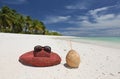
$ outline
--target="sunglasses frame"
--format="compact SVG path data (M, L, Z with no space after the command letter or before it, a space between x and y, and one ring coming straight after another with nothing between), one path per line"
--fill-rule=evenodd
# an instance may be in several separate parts
M43 50L49 53L51 53L51 47L49 46L42 46L38 45L34 47L34 52L39 52Z

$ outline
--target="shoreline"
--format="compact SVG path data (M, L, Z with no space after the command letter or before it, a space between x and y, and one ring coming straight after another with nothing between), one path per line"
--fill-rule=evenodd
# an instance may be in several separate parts
M54 36L38 35L32 35L16 34L0 33L0 56L0 75L1 73L0 79L9 79L7 78L14 79L40 79L38 78L45 79L87 79L120 79L120 49L111 48L97 45L93 44L85 43L79 43L72 41L72 48L78 52L81 60L79 68L73 68L71 69L66 67L65 65L66 61L65 59L66 55L71 48L70 47L70 41L67 40L57 39L54 38L58 38L58 36ZM52 52L53 51L60 55L60 56L62 60L60 64L58 65L53 66L49 67L31 67L23 65L19 62L18 63L19 56L26 52L33 50L33 47L38 44L43 46L48 45L52 48ZM64 36L65 38L68 36Z
M77 37L69 36L71 37L67 36L69 37L58 37L54 39L59 39L69 41L77 42L77 43L90 44L94 45L107 47L110 48L120 49L120 42L117 43L117 42L104 41L98 40L93 40L85 39L84 37L84 39L81 37ZM76 38L79 38L79 40L76 40Z

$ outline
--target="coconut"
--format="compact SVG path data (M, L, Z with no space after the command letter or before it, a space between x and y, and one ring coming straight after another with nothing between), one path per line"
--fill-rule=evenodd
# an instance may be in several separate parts
M70 67L74 68L78 68L80 63L80 57L78 53L74 50L71 50L67 53L66 58L66 64Z

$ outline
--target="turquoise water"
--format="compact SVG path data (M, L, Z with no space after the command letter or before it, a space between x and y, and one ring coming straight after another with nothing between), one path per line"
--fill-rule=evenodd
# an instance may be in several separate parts
M72 37L74 38L70 38L70 40L78 42L87 43L99 45L108 46L106 47L111 47L120 48L120 37Z

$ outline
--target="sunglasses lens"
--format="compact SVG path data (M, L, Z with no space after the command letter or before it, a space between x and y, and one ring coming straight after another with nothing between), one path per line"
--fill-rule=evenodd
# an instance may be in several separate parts
M44 50L49 53L51 52L51 47L47 46L44 46Z
M34 52L38 52L42 50L42 46L38 45L34 47Z

